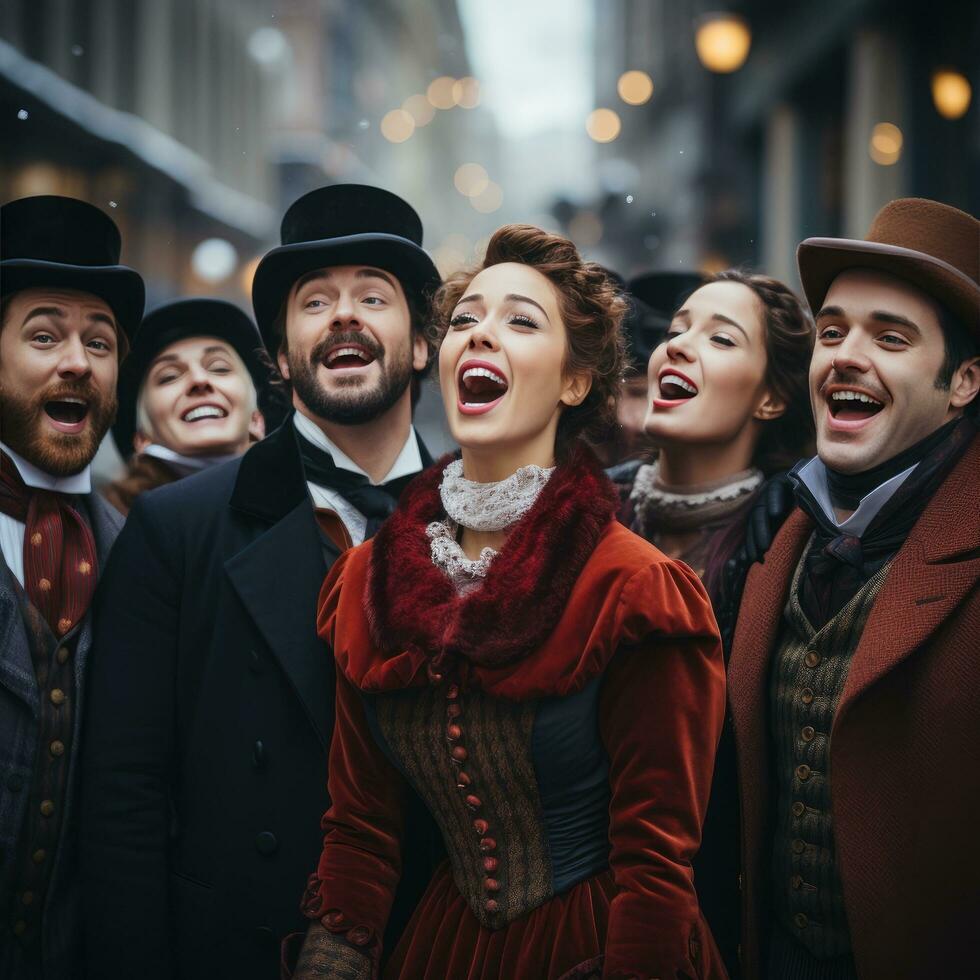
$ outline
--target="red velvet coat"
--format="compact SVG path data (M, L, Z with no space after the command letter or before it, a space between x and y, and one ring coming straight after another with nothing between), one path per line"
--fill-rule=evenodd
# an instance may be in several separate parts
M438 686L452 700L449 684L509 704L572 695L601 678L597 724L610 764L609 867L497 929L481 925L445 868L437 872L384 975L393 977L542 978L574 977L668 978L725 976L713 942L699 914L689 861L697 849L723 713L724 670L717 630L704 589L695 575L614 521L612 489L590 461L557 471L528 516L513 530L480 591L461 597L431 562L424 526L442 513L438 498L439 468L424 474L409 488L400 508L374 540L345 554L327 579L321 594L319 629L338 661L337 718L330 762L331 808L323 818L324 849L305 901L307 914L379 962L377 938L382 935L400 865L400 808L404 777L379 747L366 719L365 696ZM437 753L445 753L446 793L457 792L445 736L439 731Z
M856 649L831 734L831 800L839 866L858 975L863 980L930 980L977 975L976 935L980 920L980 695L980 505L980 437L976 437L925 509L893 563ZM748 979L765 976L765 939L770 923L767 895L771 839L767 831L770 805L768 670L792 575L813 526L798 509L787 520L762 565L754 566L748 577L729 665L729 696L736 737L743 831L743 968Z

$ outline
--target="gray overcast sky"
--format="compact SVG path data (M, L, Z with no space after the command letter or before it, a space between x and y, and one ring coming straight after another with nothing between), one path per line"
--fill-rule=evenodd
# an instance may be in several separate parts
M507 137L522 137L542 128L584 129L586 116L594 106L593 36L592 3L586 0L462 0L459 4L472 70L481 83L481 101L493 113L501 134Z

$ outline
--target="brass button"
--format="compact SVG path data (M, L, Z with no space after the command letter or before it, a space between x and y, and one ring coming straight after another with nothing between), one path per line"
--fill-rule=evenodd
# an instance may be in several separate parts
M64 634L69 631L73 624L72 620L68 618L61 618L58 622L58 629L59 633Z
M815 736L815 729L811 726L804 726L801 732L801 737L805 742L809 742L813 740Z
M65 751L65 744L60 740L55 739L50 744L49 749L52 756L59 757L63 755Z
M34 900L34 896L33 892L29 891L25 891L21 896L21 901L23 905L28 906L32 905Z
M55 688L50 692L49 697L52 703L57 706L62 705L67 699L65 692L59 688Z
M15 936L21 937L27 932L27 923L23 920L17 920L14 925L12 930Z
M42 544L43 538L40 532L34 532L31 537L31 543L35 546L39 546Z
M814 695L813 690L807 687L802 690L800 696L802 703L808 705L812 703L814 699Z
M796 767L795 774L798 780L806 782L810 778L811 770L809 766L805 764L801 764L800 766Z
M822 659L821 655L815 650L808 650L805 656L804 661L807 667L812 669L816 667L821 663Z
M808 917L802 913L797 913L794 917L794 922L797 927L804 930L809 924Z
M77 569L80 574L85 575L89 574L91 572L92 568L91 564L87 561L84 560L78 563Z
M56 656L57 662L63 666L68 661L70 654L68 647L62 647L57 650Z
M802 854L807 846L804 841L800 839L794 839L791 844L792 851L796 854Z
M801 802L797 801L792 804L792 808L791 808L793 816L797 818L802 817L805 811L805 805Z
M45 578L41 578L38 582L38 588L43 592L49 592L52 586L50 580Z
M49 817L53 815L55 811L55 805L53 801L48 798L41 803L39 808L42 815L46 817Z
M32 854L32 859L35 864L41 864L45 861L46 857L46 851L43 849L38 849Z
M798 874L794 874L790 879L790 883L791 887L795 890L799 890L802 886L803 880L802 876Z

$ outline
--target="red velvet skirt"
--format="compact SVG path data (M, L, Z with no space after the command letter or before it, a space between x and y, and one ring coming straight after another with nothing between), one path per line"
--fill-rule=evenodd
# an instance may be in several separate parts
M384 980L490 980L588 980L602 976L601 955L605 945L610 905L616 893L612 872L608 870L586 880L498 930L490 930L480 925L454 883L447 861L437 869L384 972Z

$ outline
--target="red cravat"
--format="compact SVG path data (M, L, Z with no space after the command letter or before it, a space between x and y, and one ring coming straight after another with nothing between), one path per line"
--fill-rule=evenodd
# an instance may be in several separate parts
M25 592L59 639L84 617L94 593L97 572L95 542L90 529L65 494L26 486L11 461L4 455L0 455L0 511L26 524L23 553Z

